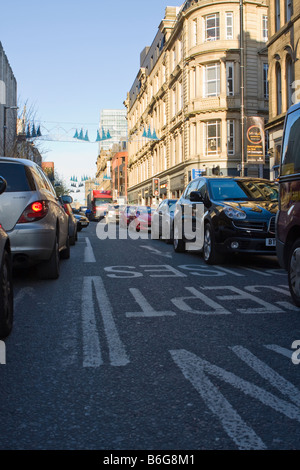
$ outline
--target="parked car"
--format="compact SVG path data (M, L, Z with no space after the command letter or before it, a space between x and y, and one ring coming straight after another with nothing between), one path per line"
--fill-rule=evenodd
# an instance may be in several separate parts
M136 215L136 206L132 205L127 205L120 211L119 216L119 224L121 228L128 228L130 223L135 219Z
M75 213L73 214L77 222L77 232L81 231L81 230L89 225L89 219L85 216L78 214Z
M67 195L63 195L59 198L66 212L69 217L69 235L70 245L75 245L75 243L77 239L77 221L75 217L74 216L71 204L73 202L73 198L71 196Z
M196 222L194 211L185 211L186 206L192 207L199 203L204 204L204 218L202 222L204 233L203 258L207 264L215 264L221 261L225 254L236 253L247 253L276 255L275 218L278 208L278 185L268 180L256 178L226 177L199 177L190 182L176 205L174 216L174 251L185 251L186 239L183 232L183 238L179 237L185 216L191 216L192 229L195 230Z
M7 181L7 188L2 197L0 208L0 220L10 239L14 265L19 266L37 265L37 269L40 279L56 279L59 275L59 258L70 258L70 248L68 226L68 216L60 203L50 182L39 166L30 160L0 157L0 172Z
M276 220L276 234L277 246L276 244L277 255L280 265L288 271L288 278L290 293L295 304L300 307L300 149L300 103L291 106L286 115L285 120L282 144L280 173L279 182L280 189L279 204L279 209Z
M14 311L13 296L12 263L12 258L11 254L10 241L8 235L0 224L0 339L6 338L11 332L13 325L13 315ZM0 195L5 191L7 184L4 178L0 177Z
M150 231L151 229L152 212L152 208L149 206L138 206L137 205L135 214L136 222L136 231Z
M173 243L173 228L174 212L176 205L177 199L164 199L159 205L153 212L152 217L152 221L151 230L155 232L159 238L161 237L168 243Z

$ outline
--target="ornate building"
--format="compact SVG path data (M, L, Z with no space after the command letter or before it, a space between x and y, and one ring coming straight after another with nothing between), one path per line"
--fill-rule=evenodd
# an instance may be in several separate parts
M159 178L162 197L179 197L187 183L200 171L205 174L239 175L242 157L241 120L241 83L243 83L244 116L268 117L267 71L267 20L268 10L266 0L244 1L243 47L244 73L241 81L240 1L226 1L194 0L185 2L181 8L168 7L151 46L145 48L140 57L140 69L125 102L127 108L128 130L128 170L129 176L128 201L151 204L152 200L152 177ZM258 174L257 167L252 174ZM249 170L245 164L245 173Z
M271 176L276 177L278 173L278 169L280 162L280 157L284 120L287 109L293 104L300 101L300 0L269 0L269 40L267 44L268 48L269 66L269 121L267 128L269 133L270 157L270 162Z

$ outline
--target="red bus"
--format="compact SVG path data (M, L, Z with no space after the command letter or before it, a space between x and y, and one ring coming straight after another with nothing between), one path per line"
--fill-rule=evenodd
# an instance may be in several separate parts
M106 216L108 206L112 201L112 196L110 190L103 191L99 190L92 190L92 192L88 194L87 201L88 208L91 210L91 220L100 220Z

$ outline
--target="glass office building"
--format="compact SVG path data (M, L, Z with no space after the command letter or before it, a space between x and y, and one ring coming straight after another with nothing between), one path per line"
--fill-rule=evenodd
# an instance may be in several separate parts
M110 138L105 140L101 140L99 144L99 150L109 150L113 145L121 140L127 139L127 118L126 120L127 110L125 109L102 109L100 115L100 123L99 127L100 137L102 138L104 130L105 137L109 132Z

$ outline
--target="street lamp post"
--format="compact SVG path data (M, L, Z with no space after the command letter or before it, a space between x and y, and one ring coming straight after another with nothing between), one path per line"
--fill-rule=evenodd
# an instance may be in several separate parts
M4 109L3 134L3 155L6 156L6 136L7 124L7 120L6 113L8 109L18 109L18 107L16 106L5 106L4 104Z

